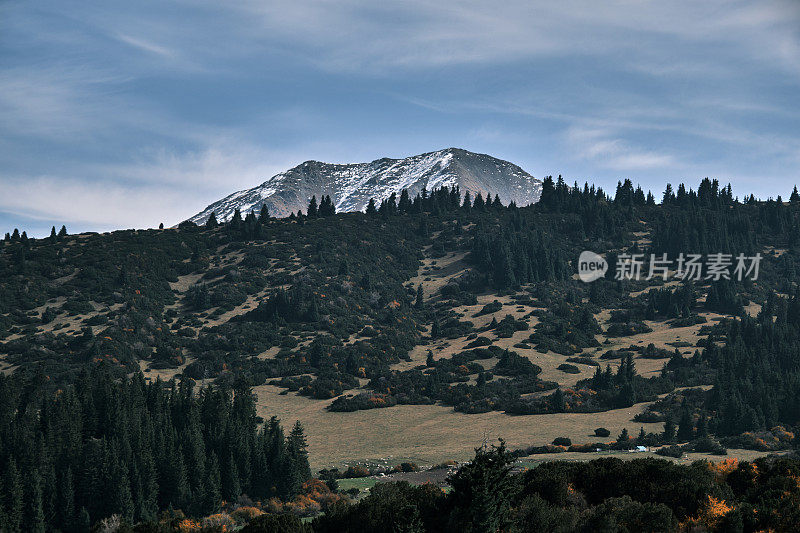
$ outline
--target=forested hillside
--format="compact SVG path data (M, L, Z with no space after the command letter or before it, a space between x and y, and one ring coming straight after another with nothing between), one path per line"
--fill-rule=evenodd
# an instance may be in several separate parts
M387 410L397 405L443 405L463 413L503 412L509 415L607 411L652 401L636 420L664 424L664 431L617 440L619 450L645 443L676 455L690 449L718 450L731 447L777 450L796 447L800 420L800 292L797 285L800 256L800 196L795 189L789 200L736 199L730 188L705 179L696 190L668 187L659 200L625 180L611 198L603 190L546 178L539 204L522 208L444 188L411 197L406 191L360 213L337 214L330 198L313 199L305 213L274 219L266 210L219 225L213 216L203 227L184 222L178 228L71 235L64 229L40 240L14 230L0 243L0 424L0 476L3 480L0 517L8 529L36 530L47 524L77 530L115 513L131 523L155 520L160 511L181 509L188 517L207 515L238 499L294 501L310 477L301 425L285 436L277 420L257 420L249 388L269 384L328 404L329 411ZM567 531L590 527L612 515L632 531L648 512L669 530L695 516L710 497L736 502L744 524L781 530L783 523L747 516L754 486L797 476L795 463L762 464L757 477L741 465L724 483L685 467L673 474L715 486L682 502L655 501L576 485L582 477L563 465L513 477L494 510L478 509L469 468L453 478L454 496L428 495L425 488L394 487L349 507L339 504L313 527L334 532L382 512L387 500L418 509L418 530L437 531L445 517L461 529L487 515L501 518L474 531L493 531L525 516L540 524L563 522ZM762 254L758 278L615 279L615 258L644 253L644 275L651 254L667 254L673 274L679 254ZM578 255L585 249L605 254L610 266L605 277L588 284L576 279ZM691 327L700 339L696 343L624 344L644 332ZM566 491L559 496L541 491L537 478L556 468ZM534 352L560 359L559 374L547 373L531 359ZM636 369L653 360L661 371L642 374ZM578 374L568 387L560 377Z

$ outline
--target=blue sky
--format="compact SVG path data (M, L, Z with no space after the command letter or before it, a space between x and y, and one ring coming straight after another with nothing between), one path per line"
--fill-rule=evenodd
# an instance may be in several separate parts
M800 1L676 1L672 2L592 1L530 2L422 1L176 1L96 2L3 0L0 4L0 232L18 227L38 236L63 223L74 232L175 224L228 193L259 184L269 176L309 159L336 162L361 162L386 156L399 157L454 146L489 154L517 163L536 177L561 174L569 181L590 181L610 190L626 176L659 194L667 182L695 184L706 175L733 184L736 195L787 196L800 177Z

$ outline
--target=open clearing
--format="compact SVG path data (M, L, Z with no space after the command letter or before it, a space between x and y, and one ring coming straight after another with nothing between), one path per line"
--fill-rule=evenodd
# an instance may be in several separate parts
M450 407L435 405L405 405L347 413L325 411L330 401L313 400L290 393L281 396L279 387L263 385L253 388L258 397L258 414L264 418L274 415L280 418L286 427L291 427L295 420L300 420L306 430L312 469L338 466L358 460L398 459L410 460L423 465L432 465L448 460L465 461L473 456L475 447L480 446L486 438L494 442L498 436L504 438L510 448L545 444L560 436L570 437L574 443L612 441L624 426L634 435L642 425L648 432L661 432L662 423L642 424L630 421L647 403L642 403L629 408L597 413L563 413L539 415L512 416L497 412L470 414L457 413ZM604 439L593 436L596 427L605 427L611 431L611 437Z

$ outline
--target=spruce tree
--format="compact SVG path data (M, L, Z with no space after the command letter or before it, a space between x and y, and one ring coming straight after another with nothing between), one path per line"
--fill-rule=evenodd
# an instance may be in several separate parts
M22 479L13 456L9 456L6 471L6 475L3 484L5 500L6 517L9 531L20 531L22 526L24 510L24 500Z
M709 436L707 422L707 418L705 413L701 413L701 414L698 420L696 432L698 438L705 438Z
M75 520L74 495L74 488L71 468L67 467L62 475L59 483L58 498L59 505L57 510L58 518L58 522L62 525L64 530L69 531Z
M297 420L287 439L287 451L290 464L289 478L290 488L290 494L297 494L303 482L311 477L311 473L308 458L307 445L302 424Z
M464 196L462 207L464 210L469 211L472 207L472 202L470 193L467 191Z
M679 420L677 434L677 438L679 442L686 442L692 440L694 428L692 417L685 399L684 398L682 405L681 412L681 416Z
M670 443L674 441L676 436L676 429L675 424L671 417L667 417L664 424L664 428L662 436L662 440L666 443Z
M800 203L800 194L798 193L798 189L796 185L795 185L791 194L789 200L791 204L796 204Z
M45 533L46 529L41 482L41 477L37 469L34 469L27 478L26 511L23 523L25 531L32 533Z
M205 227L208 229L213 229L219 226L215 212L212 212L206 222Z
M229 453L221 473L221 486L223 499L230 502L235 502L241 494L241 489L238 469L232 453Z
M233 229L238 229L242 226L243 222L241 212L239 208L235 208L234 213L230 221L230 224Z
M400 199L398 204L398 208L400 213L406 213L410 212L411 208L411 202L409 196L408 189L403 189L401 193Z
M377 209L376 207L374 198L370 198L366 209L366 214L372 216L376 215L377 213Z
M318 208L316 196L314 195L309 202L307 209L307 217L314 218L318 216Z
M222 484L220 474L220 466L216 454L212 451L208 459L206 467L206 477L204 482L203 509L204 514L218 513L222 499Z
M514 490L514 481L510 475L511 465L515 459L506 450L504 441L500 440L499 446L477 448L474 459L447 479L452 489L450 496L453 508L451 512L447 529L451 531L493 532L507 530L510 524L511 516L510 506Z

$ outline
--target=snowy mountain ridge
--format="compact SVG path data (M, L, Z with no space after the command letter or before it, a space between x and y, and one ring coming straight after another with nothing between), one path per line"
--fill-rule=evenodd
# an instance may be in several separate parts
M413 196L425 189L429 191L445 186L459 186L462 194L469 192L474 198L476 194L499 196L504 205L512 201L521 206L536 202L541 192L541 182L514 164L483 154L479 154L456 148L441 150L400 159L382 158L368 163L346 164L333 164L316 161L307 161L293 168L273 176L257 187L236 192L212 204L189 220L198 224L204 223L213 211L220 222L230 220L237 208L243 216L252 211L258 212L263 204L267 205L272 216L283 217L299 210L305 211L310 198L315 195L318 200L324 195L330 195L338 212L364 211L371 197L378 203L405 189Z

